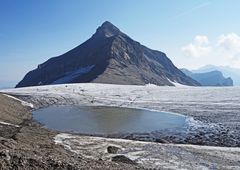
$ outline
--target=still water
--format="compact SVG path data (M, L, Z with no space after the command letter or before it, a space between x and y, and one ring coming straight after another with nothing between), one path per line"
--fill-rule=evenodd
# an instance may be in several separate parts
M44 125L47 128L59 131L66 132L71 132L84 134L101 135L123 133L142 133L155 131L167 129L173 129L180 128L184 126L186 117L181 115L164 112L159 112L142 109L127 108L117 107L95 106L87 106L83 107L75 106L51 106L46 108L34 111L33 114L33 118Z

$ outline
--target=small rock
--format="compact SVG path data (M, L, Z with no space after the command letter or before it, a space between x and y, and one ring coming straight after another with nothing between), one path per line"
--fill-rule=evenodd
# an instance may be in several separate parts
M155 142L160 143L169 143L167 140L158 138L159 139L155 139Z
M120 148L119 148L115 146L108 146L107 148L107 152L111 154L116 154L117 152Z
M129 158L123 155L119 155L112 157L112 161L116 162L120 162L123 163L136 165L137 163Z

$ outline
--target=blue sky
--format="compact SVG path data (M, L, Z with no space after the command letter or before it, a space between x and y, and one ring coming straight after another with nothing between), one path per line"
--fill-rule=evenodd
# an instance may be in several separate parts
M13 1L15 0L1 0L0 9L0 80L1 86L15 83L21 80L27 72L37 67L37 65L52 57L59 55L69 50L87 40L104 21L108 20L134 39L151 48L165 52L175 65L192 69L208 64L221 65L228 65L234 67L240 67L240 24L239 20L240 12L239 8L240 4L240 0L132 0L89 0L85 1L81 0L43 0L39 1L29 0Z

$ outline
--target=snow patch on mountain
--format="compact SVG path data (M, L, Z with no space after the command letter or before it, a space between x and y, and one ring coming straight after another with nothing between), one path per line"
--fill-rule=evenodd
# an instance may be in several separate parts
M171 80L167 78L167 80L171 83L176 87L189 87L189 86L182 84L179 83L175 81L171 81Z
M70 72L66 73L63 77L53 82L52 84L57 84L68 83L72 81L78 77L84 75L82 74L86 74L92 70L92 67L93 69L95 65L91 65L91 66L82 67L72 72Z

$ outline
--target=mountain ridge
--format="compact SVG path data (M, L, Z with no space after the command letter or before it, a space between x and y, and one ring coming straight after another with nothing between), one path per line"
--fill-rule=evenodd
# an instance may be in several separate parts
M182 69L180 70L188 76L194 79L199 82L202 86L233 86L233 80L229 77L225 78L222 73L222 72L215 70L207 72L200 73L196 72L192 72L186 69Z
M234 85L239 86L240 86L240 70L239 68L235 68L228 66L219 66L211 65L208 65L204 66L194 70L191 71L193 72L197 72L202 73L211 71L216 70L220 71L221 72L222 72L225 77L231 77L233 79Z
M42 85L62 83L73 83L92 82L99 83L122 84L128 84L141 85L150 83L158 85L164 85L175 86L170 82L175 82L186 85L198 86L200 84L184 74L178 69L164 53L156 50L152 50L142 45L138 42L132 39L111 23L107 21L100 26L92 36L92 37L80 45L65 53L59 56L51 58L38 66L38 68L27 73L23 80L18 83L16 87L20 87ZM67 80L65 82L59 80Z

